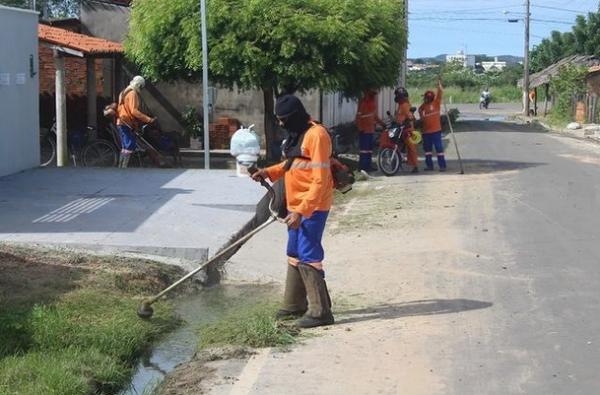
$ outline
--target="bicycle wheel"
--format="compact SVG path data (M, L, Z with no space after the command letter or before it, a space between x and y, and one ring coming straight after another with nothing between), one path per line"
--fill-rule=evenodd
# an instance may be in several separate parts
M53 139L49 136L45 136L40 138L40 166L44 167L49 165L56 161L56 144Z
M102 140L96 140L89 144L83 151L83 165L90 167L113 167L117 165L117 153L115 147L109 142Z
M384 148L379 152L378 159L378 166L381 171L387 176L391 176L397 173L401 165L399 156L396 150L391 148Z

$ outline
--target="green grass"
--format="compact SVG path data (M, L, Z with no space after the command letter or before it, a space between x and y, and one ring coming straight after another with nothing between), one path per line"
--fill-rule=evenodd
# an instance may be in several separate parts
M444 88L444 100L448 103L479 103L479 100L481 89L477 88L470 88L463 91L459 88L450 86ZM508 86L491 87L490 90L492 94L492 101L498 103L520 102L521 98L521 89L515 86ZM409 94L413 105L417 105L421 103L422 96L426 90L436 90L433 86L429 88L409 88Z
M65 294L51 304L37 304L30 308L0 310L0 332L2 336L0 343L0 394L75 394L112 393L129 379L133 362L150 341L178 324L170 307L164 305L157 309L154 318L150 321L141 320L135 314L139 302L130 296L106 290L84 289Z
M200 349L215 346L232 345L253 347L257 348L292 345L295 341L299 331L291 326L280 323L275 318L276 308L274 304L260 303L245 307L237 307L229 311L218 321L201 327L199 331L200 340L199 345Z

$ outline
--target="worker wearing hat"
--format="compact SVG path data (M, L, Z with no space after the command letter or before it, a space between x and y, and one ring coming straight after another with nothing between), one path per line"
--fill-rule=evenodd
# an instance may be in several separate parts
M130 83L120 94L117 109L117 125L121 139L121 151L119 161L119 167L126 168L128 165L130 157L137 147L135 131L143 124L155 123L156 119L144 114L140 109L141 103L140 94L145 85L145 81L143 77L139 76L134 76Z
M446 170L446 164L442 139L441 112L441 104L443 89L441 81L438 81L437 93L430 91L425 92L423 104L418 109L422 125L423 145L425 153L426 166L425 170L430 171L434 170L432 155L434 146L435 147L439 169L442 172Z
M403 141L406 147L407 153L407 164L412 167L411 173L418 173L418 162L417 145L412 143L411 137L414 130L414 124L415 118L412 111L414 111L409 100L409 95L406 89L402 87L400 87L394 90L394 100L398 105L396 113L396 120L401 125L407 122L408 126L404 129Z
M267 177L273 182L283 177L285 184L286 203L288 214L284 221L288 226L288 237L287 250L288 262L283 305L277 314L279 318L298 317L297 326L305 328L334 324L334 318L331 311L331 303L327 287L323 268L324 250L321 242L330 208L332 204L334 185L330 165L332 146L330 136L325 128L312 121L301 101L295 95L284 95L276 101L275 112L280 124L289 134L283 148L286 160L265 169L260 169L251 176L256 180Z

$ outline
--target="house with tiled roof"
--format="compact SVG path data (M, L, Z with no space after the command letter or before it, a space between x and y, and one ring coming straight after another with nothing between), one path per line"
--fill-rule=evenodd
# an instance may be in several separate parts
M108 74L113 70L105 70L103 62L120 62L123 52L123 48L121 43L111 41L79 33L79 24L69 23L64 28L58 27L56 23L48 24L40 23L38 27L40 84L40 123L42 127L49 128L56 116L55 109L56 58L57 54L63 57L65 71L64 76L64 82L67 105L67 129L79 128L89 125L98 126L103 124L104 119L97 116L101 107L115 98L120 88L111 83L116 78ZM105 84L108 79L109 85Z

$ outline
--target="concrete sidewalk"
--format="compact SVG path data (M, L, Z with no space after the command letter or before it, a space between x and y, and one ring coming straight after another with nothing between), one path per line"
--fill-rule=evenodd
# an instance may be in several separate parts
M116 169L70 168L57 169L42 168L0 178L0 241L61 246L101 252L141 255L181 265L187 268L217 251L254 216L256 204L265 192L259 185L244 178L237 178L233 170L133 169L122 170Z

